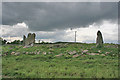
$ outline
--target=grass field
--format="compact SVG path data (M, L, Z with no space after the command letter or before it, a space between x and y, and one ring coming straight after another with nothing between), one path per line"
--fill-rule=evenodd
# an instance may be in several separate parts
M91 44L81 43L77 44L73 43L74 44L64 43L61 43L57 44L37 44L33 47L27 48L23 48L23 46L19 45L3 45L2 48L3 52L2 53L2 66L3 78L118 78L118 45L114 44L104 44L104 47L102 48L96 48L96 46L95 44Z

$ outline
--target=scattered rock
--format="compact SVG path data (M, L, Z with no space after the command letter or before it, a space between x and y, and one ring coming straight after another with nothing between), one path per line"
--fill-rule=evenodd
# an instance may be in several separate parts
M40 54L40 51L38 51L37 54Z
M115 55L114 53L113 56Z
M48 52L48 54L54 54L52 52Z
M104 54L109 54L111 52L107 52Z
M11 55L14 55L15 53L16 52L12 52Z
M20 52L16 52L14 55L16 56L20 55Z
M105 54L100 54L103 56L105 56Z
M50 52L53 52L55 50L53 49L49 49Z
M34 52L30 52L27 54L34 54Z
M88 55L96 55L96 53L91 53Z
M27 54L28 54L28 52L24 53Z
M98 50L99 53L101 53L101 50Z
M86 53L89 55L99 55L99 53Z
M27 48L25 45L23 48Z
M85 53L89 55L91 54L89 53Z
M96 53L96 55L99 55L99 53Z
M76 54L76 51L71 51L67 53L71 55Z
M75 55L71 56L73 57L78 57L80 55L77 54Z
M87 55L81 55L83 57Z
M44 52L42 53L45 55L48 53Z
M55 56L58 57L59 57L63 55L62 53L57 55Z
M82 53L87 53L89 51L87 50L83 50Z

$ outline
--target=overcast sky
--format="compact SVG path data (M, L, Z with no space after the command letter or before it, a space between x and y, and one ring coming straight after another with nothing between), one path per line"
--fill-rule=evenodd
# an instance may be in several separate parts
M74 41L74 31L77 31L77 42L88 42L86 43L93 42L91 43L95 42L96 38L96 34L99 29L102 33L104 41L108 43L117 43L118 33L118 3L116 2L5 2L3 3L2 4L2 31L1 33L3 38L9 41L13 40L18 39L22 40L22 36L25 35L27 35L30 31L31 33L35 32L36 34L36 40L42 40L50 42L63 41ZM70 29L71 27L72 29L72 30Z

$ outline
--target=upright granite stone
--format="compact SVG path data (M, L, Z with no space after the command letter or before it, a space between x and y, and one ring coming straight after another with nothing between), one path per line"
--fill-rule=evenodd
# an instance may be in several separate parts
M26 47L30 47L34 45L35 41L35 35L36 37L35 33L31 34L30 32L27 37L27 39L25 35L23 37L23 45Z
M26 37L27 36L23 35L23 46L25 46L25 41Z
M103 40L102 33L98 30L97 34L96 45L96 46L100 48L101 47L103 46Z

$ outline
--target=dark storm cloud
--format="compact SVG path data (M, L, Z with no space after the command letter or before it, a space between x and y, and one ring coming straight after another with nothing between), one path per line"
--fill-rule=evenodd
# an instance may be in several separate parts
M63 29L72 28L86 27L91 24L96 23L102 23L100 22L104 20L108 20L115 21L116 20L118 16L117 15L118 10L117 6L117 2L115 3L111 2L101 2L103 3L97 2L99 3L93 2L89 2L91 3L85 2L58 2L60 3L54 2L23 2L19 3L11 2L4 2L2 5L2 22L3 20L2 24L5 25L13 25L19 23L24 22L28 25L30 30L37 31L47 31Z
M2 5L0 1L0 24L2 24Z

